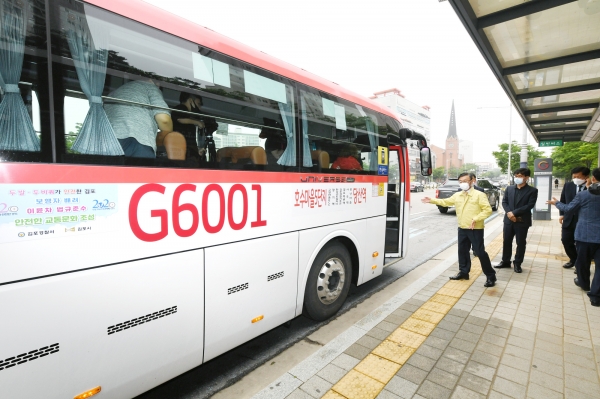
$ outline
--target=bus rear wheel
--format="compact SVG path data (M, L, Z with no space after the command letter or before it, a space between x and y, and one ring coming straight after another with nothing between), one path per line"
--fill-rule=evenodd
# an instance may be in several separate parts
M448 207L444 207L438 206L439 212L444 214L448 212Z
M313 263L308 276L305 292L304 301L304 309L308 317L314 320L319 321L326 320L335 314L342 306L347 296L350 286L352 278L352 268L350 255L346 247L337 241L335 241L326 245L318 254Z

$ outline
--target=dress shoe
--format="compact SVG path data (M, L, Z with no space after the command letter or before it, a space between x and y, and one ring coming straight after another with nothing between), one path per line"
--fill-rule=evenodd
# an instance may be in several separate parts
M494 287L495 285L496 280L495 280L488 278L484 284L484 287Z
M504 261L494 266L494 268L510 268L511 266L510 262L504 262Z
M469 275L460 272L453 276L449 277L450 280L469 280Z
M522 273L522 269L520 265L514 264L514 272L517 273Z
M569 261L570 262L565 263L563 266L563 268L570 268L574 266L574 263Z
M588 287L583 287L580 283L579 279L577 278L575 278L574 281L575 285L579 287L583 290L587 292L587 291L591 290L590 289L589 285Z
M597 300L591 299L590 302L592 306L596 307L600 307L600 300Z

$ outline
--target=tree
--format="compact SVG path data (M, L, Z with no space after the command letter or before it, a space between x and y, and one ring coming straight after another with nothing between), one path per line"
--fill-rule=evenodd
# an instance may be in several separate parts
M478 167L476 164L470 163L466 163L465 165L464 163L461 169L464 173L464 171L468 172L477 173Z
M493 179L499 177L502 173L502 172L499 168L495 168L483 173L481 177Z
M80 131L82 127L82 123L76 123L75 128L75 132L70 131L69 133L65 135L65 140L66 152L69 153L74 153L76 152L72 150L72 147L77 138Z
M443 167L438 167L432 170L432 178L436 181L440 181L444 179L445 175L445 168Z
M567 142L562 146L556 147L552 150L553 168L553 175L564 178L570 178L572 168L580 166L585 166L591 169L598 166L598 143L580 142Z
M506 172L508 164L508 150L509 146L507 142L499 145L499 151L492 152L493 155L500 169L504 172ZM512 141L511 150L510 175L511 173L520 167L520 156L521 146L516 141ZM528 153L528 168L533 171L533 164L535 159L545 157L544 152L531 145L527 145Z

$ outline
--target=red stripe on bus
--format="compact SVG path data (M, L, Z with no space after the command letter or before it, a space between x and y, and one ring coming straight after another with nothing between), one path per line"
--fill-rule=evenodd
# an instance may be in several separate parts
M384 114L398 120L396 116L387 108L378 103L343 88L336 84L291 64L283 61L209 29L157 7L139 0L83 0L86 2L131 19L230 56L265 69L288 78L353 102Z
M0 163L0 183L9 184L93 183L145 183L149 182L172 183L192 182L201 183L317 183L329 184L353 178L355 183L371 183L375 184L387 182L387 176L289 172L242 171L236 170L218 170L204 169L200 170L186 169L152 168L80 165L64 164L42 164Z

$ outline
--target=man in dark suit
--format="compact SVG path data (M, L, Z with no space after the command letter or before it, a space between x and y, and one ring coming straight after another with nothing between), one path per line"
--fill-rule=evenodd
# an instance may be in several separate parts
M471 173L469 173L470 176L473 181L473 188L481 192L485 192L485 190L477 185L477 179L475 174Z
M576 213L570 212L566 214L562 209L560 213L559 221L562 225L561 238L565 252L570 260L562 266L565 268L571 268L576 264L577 252L575 245L575 231L578 218ZM573 180L564 185L560 198L560 202L567 205L572 201L579 192L586 190L586 182L589 177L590 169L586 167L576 167L571 170Z
M521 168L514 171L514 186L508 186L503 197L502 205L505 211L503 235L503 245L502 262L495 266L497 268L509 268L512 252L512 239L516 237L517 248L513 264L515 273L522 273L521 265L525 256L527 232L532 223L532 216L531 212L537 200L538 192L537 188L532 187L527 184L531 174L530 168Z
M600 223L600 168L595 168L592 172L592 183L587 190L577 194L570 204L566 205L558 201L554 198L546 203L554 204L560 210L566 213L573 212L578 214L578 219L575 234L577 253L576 269L578 278L575 278L574 283L585 291L589 291L588 294L592 306L600 307L600 230L598 227ZM592 260L594 260L596 265L593 281L590 282L590 269Z

